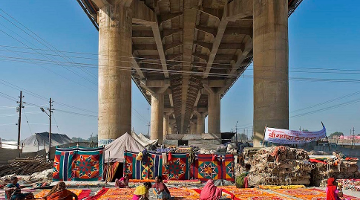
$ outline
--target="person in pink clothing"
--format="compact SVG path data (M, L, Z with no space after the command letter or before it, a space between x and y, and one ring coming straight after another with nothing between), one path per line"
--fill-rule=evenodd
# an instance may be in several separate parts
M123 188L127 188L128 186L129 180L130 179L126 176L123 177L119 179L116 179L115 182L115 187Z
M202 190L200 194L200 200L217 200L221 198L222 194L222 189L216 187L214 184L213 180L209 179L206 184Z

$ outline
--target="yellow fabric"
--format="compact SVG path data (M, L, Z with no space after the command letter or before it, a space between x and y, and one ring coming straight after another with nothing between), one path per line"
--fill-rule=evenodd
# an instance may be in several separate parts
M142 152L139 152L139 153L136 158L136 160L140 161L140 159L141 161L143 156Z
M141 185L137 187L134 192L135 195L145 195L147 192L147 190L145 186L143 185Z

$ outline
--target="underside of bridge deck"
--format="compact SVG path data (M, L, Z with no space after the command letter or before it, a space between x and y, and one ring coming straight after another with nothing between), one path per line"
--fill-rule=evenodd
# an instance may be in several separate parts
M131 106L131 100L116 95L131 95L131 90L127 85L131 77L152 107L151 112L151 139L162 139L163 134L180 133L201 133L205 131L204 122L205 116L209 117L209 133L220 133L220 100L254 59L259 59L254 64L254 99L254 132L261 132L260 128L267 124L281 128L288 128L288 85L287 76L288 64L287 19L296 8L303 0L286 0L282 1L272 0L77 0L85 12L99 31L99 145L106 143L130 130L131 123L118 116L126 114L129 119L127 107ZM270 81L259 75L266 73L266 67L270 67L270 77L274 79L274 74L279 73L286 79L282 82ZM272 87L271 93L273 100L264 101L264 93ZM266 103L285 103L278 108ZM118 70L104 69L109 67L118 68ZM275 113L274 109L280 109L281 113ZM118 106L119 100L125 107ZM273 116L279 114L279 119ZM113 84L116 80L120 84Z

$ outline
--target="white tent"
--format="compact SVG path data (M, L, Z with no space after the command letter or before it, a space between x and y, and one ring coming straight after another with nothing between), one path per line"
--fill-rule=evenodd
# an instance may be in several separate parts
M115 140L109 144L105 146L105 162L124 162L124 153L126 149L126 151L139 152L146 150L144 149L146 148L133 138L130 134L126 133L125 134Z
M154 145L159 141L157 140L151 140L147 138L147 137L140 133L138 136L135 132L132 132L131 135L134 139L138 141L142 146L146 147L150 145Z

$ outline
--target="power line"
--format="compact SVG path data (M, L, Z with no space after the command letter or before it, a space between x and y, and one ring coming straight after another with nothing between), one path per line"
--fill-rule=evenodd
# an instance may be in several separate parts
M28 94L36 98L43 100L48 100L47 98L41 95L31 91L18 86L2 79L0 79L0 84L2 84L6 86L10 87L17 90L22 90L26 92ZM89 112L96 113L96 112L86 109L77 107L75 106L70 105L60 102L56 101L57 104L63 106L67 107L84 111ZM37 106L35 107L40 107L38 106Z
M66 56L66 59L67 57L71 62L71 59L65 55L65 56L65 57L64 56L64 54L60 55L59 53L61 53L58 49L42 38L37 34L20 22L12 16L6 12L2 9L0 8L1 11L11 18L16 22L25 28L25 29L29 31L38 38L45 43L40 43L42 44L48 48L49 50L54 52L57 53L57 55L65 59ZM87 71L83 71L86 73L90 75L91 76L95 77L94 75ZM8 21L10 22L11 21L7 20ZM2 17L4 18L3 15Z
M69 111L57 109L55 110L61 112L65 113L78 115L83 116L92 117L96 117L97 119L97 116L93 115L80 113Z
M89 89L93 90L93 89L83 85L84 84L81 84L70 79L65 76L63 76L63 75L56 72L52 70L47 68L48 67L43 67L44 69L53 73L67 80L75 83ZM29 47L31 49L28 45L17 39L11 35L4 31L0 29L0 31L4 33L6 35L17 41L25 46ZM2 25L3 27L3 24L0 23L0 27ZM18 35L18 36L22 38L22 37Z
M13 22L7 18L0 14L0 16L10 23L14 26L16 27L32 38L36 40L39 43L43 45L49 49L50 50L57 53L56 51L57 49L53 46L47 42L35 33L32 31L27 27L21 23L13 17L11 16L2 9L0 7L0 11L1 11L11 18L15 21L15 23ZM25 30L17 25L14 23L20 24L22 26L27 29ZM28 31L30 31L32 33L31 35ZM78 75L77 73L73 72L74 73ZM32 36L35 35L36 37ZM52 47L53 49L49 48ZM61 56L60 54L57 55ZM64 58L63 55L62 57ZM79 76L81 77L80 74ZM89 73L88 71L87 73Z
M314 82L329 82L348 83L360 83L360 79L328 79L322 78L302 77L288 77L283 80L309 81ZM188 71L178 70L166 70L171 74L186 74L202 76L203 72ZM236 77L240 75L236 74L232 75L227 74L217 73L209 73L209 76L215 77L219 77L224 78L233 76ZM163 73L163 69L151 68L138 68L144 71L148 71L152 73ZM114 66L112 66L124 71L135 71L135 69L132 69L128 67ZM281 80L280 78L276 78L263 76L261 77L257 77L257 79L270 80ZM78 66L85 67L91 67L91 65L95 66L96 65L85 63L76 63L77 66L72 66L75 67L80 67ZM243 74L242 76L245 78L254 78L254 76L252 75L247 75ZM32 59L35 60L41 61L45 61L47 60L36 59ZM15 58L18 59L24 59L22 58ZM0 57L5 57L3 56L0 55ZM28 60L30 59L25 59Z

